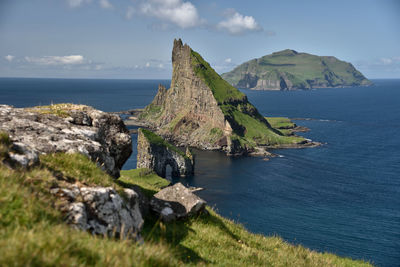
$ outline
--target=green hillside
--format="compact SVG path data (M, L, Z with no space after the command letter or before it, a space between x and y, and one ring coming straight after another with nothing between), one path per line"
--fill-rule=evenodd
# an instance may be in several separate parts
M202 78L202 79L212 91L213 94L226 118L232 126L233 130L232 141L237 143L237 146L251 148L259 145L278 146L282 144L296 144L304 142L304 138L296 136L285 136L279 131L271 127L268 122L248 100L245 94L244 94L221 78L209 64L196 52L191 49L191 59L192 67L197 76Z
M367 79L351 64L330 56L318 56L305 53L299 53L293 50L286 49L282 51L273 53L260 58L251 60L240 65L230 72L222 74L223 78L236 87L264 90L281 90L308 89L322 87L334 87L371 85L371 82Z
M207 212L183 221L164 223L151 213L144 218L145 222L142 232L143 244L119 237L110 237L96 236L86 232L74 229L65 223L65 216L57 207L61 200L50 193L50 189L66 183L75 182L93 186L113 186L121 195L124 187L140 188L149 198L169 182L144 169L122 171L119 179L115 180L99 168L97 164L80 154L59 154L40 155L41 164L29 170L19 169L14 170L3 164L11 145L8 135L0 131L0 266L372 266L367 262L340 257L329 253L319 253L300 246L290 244L275 236L268 237L250 233L242 226L222 217L207 206Z

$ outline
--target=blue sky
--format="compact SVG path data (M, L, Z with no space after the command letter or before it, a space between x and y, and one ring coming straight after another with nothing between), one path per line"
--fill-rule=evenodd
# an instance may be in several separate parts
M248 60L288 48L317 55L329 55L350 62L369 78L400 78L400 0L338 0L334 1L296 0L267 1L263 0L209 1L199 0L19 0L0 0L0 77L49 77L72 78L129 78L134 79L171 78L171 54L173 39L180 38L203 56L219 73L223 73Z

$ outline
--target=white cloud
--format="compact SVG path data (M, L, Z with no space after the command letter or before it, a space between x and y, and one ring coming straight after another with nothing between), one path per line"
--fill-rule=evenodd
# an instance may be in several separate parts
M233 35L238 35L246 33L244 32L258 31L262 30L262 27L260 27L254 18L255 17L249 16L245 16L231 9L229 9L226 13L226 19L218 23L217 26L218 29L226 31L229 33Z
M148 61L145 65L146 68L150 67L150 63Z
M12 62L15 57L11 55L8 55L4 57L8 62Z
M400 57L399 57L393 56L395 57L385 58L381 58L380 57L379 62L378 64L389 65L393 65L399 63L400 63Z
M190 2L185 2L182 0L149 0L142 4L139 11L143 14L151 17L155 17L165 22L171 23L178 26L183 29L195 27L200 25L204 22L199 16L196 7Z
M99 0L99 5L100 3L101 8L106 9L113 9L113 5L107 0Z
M71 55L69 56L55 56L35 57L25 57L25 59L28 63L32 63L42 65L69 65L84 64L85 60L83 56L81 55Z
M380 60L382 64L387 65L391 64L393 61L392 59L388 58L381 58Z
M134 15L136 11L132 6L129 6L127 9L125 17L127 18L125 19L131 20Z
M231 58L227 58L226 60L225 58L225 63L231 63L232 61L232 59Z
M89 3L92 1L90 0L67 0L68 5L73 8L78 7L85 3Z

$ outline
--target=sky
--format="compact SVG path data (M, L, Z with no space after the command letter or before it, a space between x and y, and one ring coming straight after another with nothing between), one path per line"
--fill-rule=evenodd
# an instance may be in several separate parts
M180 38L198 52L220 73L229 71L243 62L285 49L290 49L322 56L334 56L341 60L350 62L368 78L400 78L400 0L282 0L278 1L260 0L217 0L213 1L199 0L0 0L0 77L96 78L119 79L171 79L171 53L174 38Z

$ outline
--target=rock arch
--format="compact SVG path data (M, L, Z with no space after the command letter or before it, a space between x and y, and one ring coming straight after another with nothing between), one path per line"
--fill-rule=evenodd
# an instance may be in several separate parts
M172 169L172 176L179 177L183 177L193 175L194 171L194 159L188 148L185 153L180 150L163 139L161 137L150 131L145 129L139 129L138 134L138 143L137 168L147 168L152 170L160 176L165 178L167 165L170 165Z

